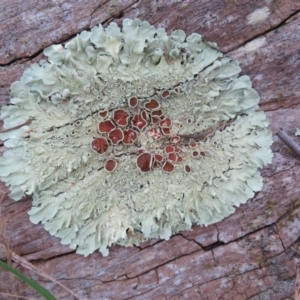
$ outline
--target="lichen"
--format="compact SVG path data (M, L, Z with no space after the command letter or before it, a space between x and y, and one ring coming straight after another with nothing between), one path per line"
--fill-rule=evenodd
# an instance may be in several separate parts
M112 244L131 246L150 238L168 239L178 231L190 229L192 224L206 225L218 222L234 212L236 207L245 202L263 187L259 169L271 162L272 154L270 147L272 140L265 114L258 108L259 96L252 88L249 76L238 76L241 70L237 62L224 57L214 44L205 42L199 34L186 35L180 29L168 35L162 27L157 29L145 21L124 19L122 29L112 22L105 30L101 25L81 33L65 45L53 45L44 50L47 59L34 64L23 73L22 80L12 83L10 104L2 108L1 117L4 122L4 130L0 135L8 149L0 159L0 177L10 189L12 199L19 200L25 195L33 195L33 201L29 216L33 223L41 222L50 234L61 238L62 244L68 244L80 254L87 255L98 249L105 255Z

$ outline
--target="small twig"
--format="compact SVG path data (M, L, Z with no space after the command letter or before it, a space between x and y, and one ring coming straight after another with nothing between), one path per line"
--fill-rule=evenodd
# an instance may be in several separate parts
M28 120L25 122L21 124L7 129L2 129L4 130L0 131L0 133L4 133L9 131L12 130L22 127L22 126L30 124L32 122L31 118L30 120Z
M277 136L290 148L293 152L299 156L300 156L300 147L297 143L293 141L289 135L281 128L280 127L278 133L277 131Z
M197 133L185 135L179 135L180 138L183 139L189 140L192 139L196 141L202 140L202 139L206 138L206 136L205 132L199 132L201 133Z
M12 260L21 265L27 269L32 271L41 276L58 285L67 291L71 294L77 299L80 299L80 297L74 292L51 276L44 272L40 270L33 265L25 259L20 256L13 251L11 249L11 254ZM0 243L0 250L2 247L2 252L5 248L5 246L4 245Z
M188 140L192 139L196 141L201 141L199 140L207 141L208 138L212 138L215 134L217 130L223 131L222 130L229 126L235 121L236 117L232 119L228 121L222 123L217 126L215 127L217 128L212 128L204 130L202 132L186 135L179 135L179 137L183 139Z
M2 295L10 297L16 297L17 299L21 299L34 300L38 300L35 298L30 298L23 296L15 295L7 293L0 292L0 295Z

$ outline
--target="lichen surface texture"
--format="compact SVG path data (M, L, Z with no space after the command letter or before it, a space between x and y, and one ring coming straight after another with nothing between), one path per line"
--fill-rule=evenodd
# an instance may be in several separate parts
M199 34L186 35L180 29L168 35L163 28L156 29L147 22L125 19L121 28L113 22L104 30L101 25L89 31L84 31L65 45L52 45L43 52L48 58L32 65L24 73L21 80L12 84L10 104L2 108L1 118L4 122L1 138L8 149L0 159L0 177L10 189L12 199L19 200L25 195L33 194L33 203L29 213L32 223L41 222L50 234L61 238L62 244L68 244L80 254L87 255L98 249L104 255L108 255L108 247L114 244L129 246L136 245L149 238L160 238L167 239L176 232L190 229L193 223L204 225L215 223L233 213L236 207L245 202L262 188L262 178L258 169L271 162L272 154L270 147L272 140L265 114L258 108L259 96L252 88L249 76L238 76L241 70L237 62L224 57L218 50L215 44L205 42Z

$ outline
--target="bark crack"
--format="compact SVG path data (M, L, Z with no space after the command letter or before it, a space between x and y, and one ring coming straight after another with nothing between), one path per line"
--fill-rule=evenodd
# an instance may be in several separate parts
M269 102L265 103L259 104L260 108L266 112L271 112L275 111L288 109L292 108L293 110L293 108L298 106L298 104L295 104L295 103L288 106L285 106L281 105L272 109L264 109L263 107L268 105L272 102Z
M298 10L294 12L287 17L283 19L280 23L258 34L248 39L242 43L234 47L226 52L223 53L226 55L230 55L230 53L238 49L239 48L243 47L250 42L251 42L256 39L262 37L275 30L281 28L289 23L288 21L298 14L299 12L300 14L300 10Z

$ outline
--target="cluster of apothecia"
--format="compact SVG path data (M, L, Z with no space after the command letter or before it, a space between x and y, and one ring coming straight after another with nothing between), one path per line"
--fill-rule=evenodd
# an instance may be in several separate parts
M141 148L130 154L136 154L136 164L141 172L148 172L154 169L160 168L167 173L173 172L176 164L184 162L184 153L181 146L184 145L179 143L181 139L179 135L172 135L171 126L172 128L172 121L169 117L165 115L163 110L158 100L153 98L143 103L136 97L131 97L128 101L129 110L121 109L117 109L111 112L105 110L98 113L102 120L98 125L98 131L101 136L94 138L91 143L91 149L101 155L107 152L110 146L115 146L121 143L127 146L132 146L138 141L140 132L145 132L148 138L154 141L163 140L163 148L156 152ZM117 161L114 157L106 160L104 168L109 172L113 172L117 167ZM161 93L161 98L167 98L171 95L167 89ZM194 140L189 140L189 148L194 148L198 145ZM185 172L189 173L192 169L187 164L184 168ZM198 151L193 151L192 156L195 157L199 156ZM174 92L178 93L180 89L176 88ZM205 153L199 154L205 157Z

